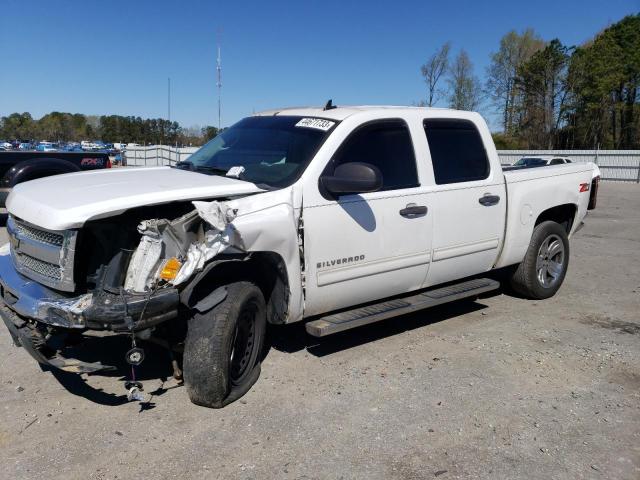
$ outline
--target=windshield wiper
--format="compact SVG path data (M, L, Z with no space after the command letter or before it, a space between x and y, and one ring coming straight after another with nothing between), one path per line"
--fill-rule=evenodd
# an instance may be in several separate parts
M186 170L193 170L193 163L189 161L179 161L181 162L176 162L173 168L176 168Z
M185 161L177 162L174 167L175 168L211 174L220 175L226 175L227 171L226 169L204 165L195 165L190 161Z
M226 169L215 167L204 165L194 166L194 171L206 173L209 173L217 175L226 175L227 171L227 169Z

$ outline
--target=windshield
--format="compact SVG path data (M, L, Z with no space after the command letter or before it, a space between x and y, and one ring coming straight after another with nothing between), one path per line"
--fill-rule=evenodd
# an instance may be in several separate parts
M222 132L189 157L185 163L194 170L206 173L233 176L254 183L279 188L287 186L294 182L302 173L319 147L337 122L329 120L294 116L257 116L244 119Z
M514 166L543 166L547 164L547 160L540 158L525 157L520 159L515 163L514 162Z

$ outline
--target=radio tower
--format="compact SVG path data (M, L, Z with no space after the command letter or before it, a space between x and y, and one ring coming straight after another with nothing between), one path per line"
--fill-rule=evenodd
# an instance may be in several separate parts
M218 89L218 130L222 129L221 128L221 99L222 77L221 56L221 52L220 45L218 45L217 52L217 60L216 64L217 80L216 85Z

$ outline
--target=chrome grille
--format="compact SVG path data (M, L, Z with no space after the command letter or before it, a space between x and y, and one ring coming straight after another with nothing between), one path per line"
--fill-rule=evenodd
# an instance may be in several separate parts
M62 276L60 266L43 261L37 259L28 255L23 254L17 256L22 266L46 277L57 280L61 280Z
M38 229L30 226L18 221L15 221L15 225L17 232L28 238L45 243L62 247L63 243L64 237L60 234Z
M35 226L10 215L7 224L7 232L9 236L12 257L15 268L21 274L43 285L59 290L71 292L75 290L74 273L74 262L77 234L76 230L53 231Z

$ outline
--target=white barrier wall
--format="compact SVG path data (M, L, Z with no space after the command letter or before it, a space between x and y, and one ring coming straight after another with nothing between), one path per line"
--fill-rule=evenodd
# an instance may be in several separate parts
M200 147L182 147L178 148L174 147L158 145L151 146L127 147L124 153L124 161L126 166L155 166L164 165L169 166L174 164L179 161L184 161Z
M498 155L503 166L510 165L523 156L544 155L556 155L570 158L573 162L595 162L600 168L603 180L614 180L640 183L640 150L499 150ZM178 148L167 146L143 146L138 147L127 147L125 154L125 166L143 166L172 165L179 161L187 160L190 155L198 149L198 147L184 147Z

